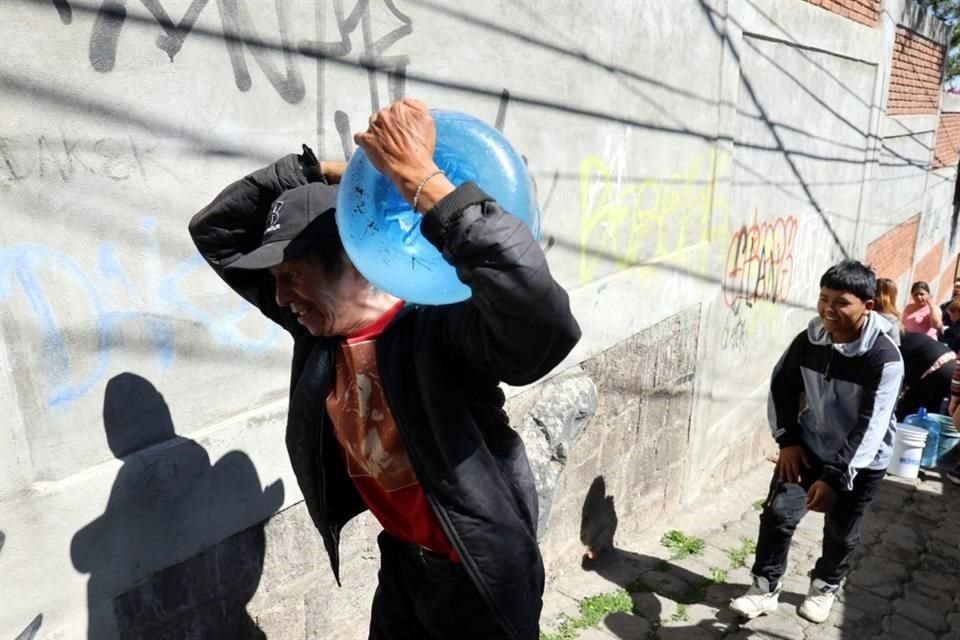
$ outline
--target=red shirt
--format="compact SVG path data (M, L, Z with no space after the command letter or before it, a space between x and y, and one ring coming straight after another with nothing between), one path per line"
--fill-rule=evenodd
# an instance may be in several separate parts
M347 471L365 503L387 532L397 538L449 556L453 560L457 559L416 477L382 388L376 360L376 339L403 306L402 300L382 315L378 320L342 341L337 348L334 380L326 401L326 407L345 460Z

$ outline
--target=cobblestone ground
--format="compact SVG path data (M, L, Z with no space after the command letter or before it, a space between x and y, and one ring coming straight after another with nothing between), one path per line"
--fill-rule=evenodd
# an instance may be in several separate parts
M926 472L916 481L887 476L864 521L860 552L829 619L823 624L810 623L796 614L809 585L808 573L819 554L823 516L808 513L795 535L778 611L747 622L728 611L726 604L749 587L752 543L756 540L760 502L765 496L772 465L751 474L721 494L707 497L687 512L629 540L616 539L616 548L605 552L594 562L551 572L545 593L542 640L592 640L618 638L625 640L776 639L832 640L960 640L960 487L954 486L939 472ZM661 543L662 535L671 529L681 545L694 550L697 537L704 542L702 552L680 559Z

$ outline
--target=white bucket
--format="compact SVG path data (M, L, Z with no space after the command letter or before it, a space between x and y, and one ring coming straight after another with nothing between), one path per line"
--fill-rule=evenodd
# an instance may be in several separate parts
M891 458L887 471L892 474L906 478L917 478L920 466L923 451L928 432L924 429L901 423L897 423L895 441Z

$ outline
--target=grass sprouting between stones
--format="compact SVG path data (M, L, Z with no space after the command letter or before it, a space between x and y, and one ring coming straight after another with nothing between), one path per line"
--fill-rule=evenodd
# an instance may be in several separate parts
M756 551L756 544L749 538L741 537L741 544L739 547L727 549L726 552L731 562L731 568L735 569L740 567L744 567L746 559L748 556Z
M561 615L557 629L552 633L540 632L539 640L575 640L582 630L597 626L607 615L617 612L632 613L634 605L631 594L656 592L651 587L644 583L641 576L627 584L623 589L584 598L579 604L579 616ZM710 575L702 579L677 600L677 609L669 620L673 622L684 622L688 620L688 605L700 602L705 598L706 590L712 585L725 583L728 573L724 568L710 567ZM652 621L648 637L657 639L661 621ZM744 546L752 545L752 541L743 538ZM673 537L682 541L691 540L682 534L683 538ZM702 546L699 551L689 553L696 556L702 552ZM662 562L668 569L670 563Z
M687 605L682 603L678 603L676 610L671 617L671 621L676 622L684 622L688 621Z
M587 597L579 602L579 617L561 616L560 623L554 633L540 633L540 640L572 640L576 638L581 630L595 626L609 614L617 612L633 612L633 601L629 593L624 588L616 591Z
M698 603L706 599L708 587L718 584L722 584L726 582L727 574L726 570L720 568L712 567L710 569L711 573L709 577L702 578L682 595L676 601L682 605Z
M708 580L713 584L724 584L727 579L727 570L720 568L714 567L710 567L711 574Z
M670 530L663 534L660 541L661 545L671 551L671 559L681 559L692 556L698 556L702 554L705 548L705 542L700 538L692 536L688 536L679 530Z

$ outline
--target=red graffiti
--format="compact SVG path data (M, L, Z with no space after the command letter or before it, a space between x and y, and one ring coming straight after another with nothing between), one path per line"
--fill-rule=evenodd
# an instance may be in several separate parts
M785 300L789 287L793 264L793 253L798 225L797 219L791 216L740 228L732 235L728 250L723 277L723 293L726 306L736 308L742 300L749 307L756 301L764 300L776 302Z

